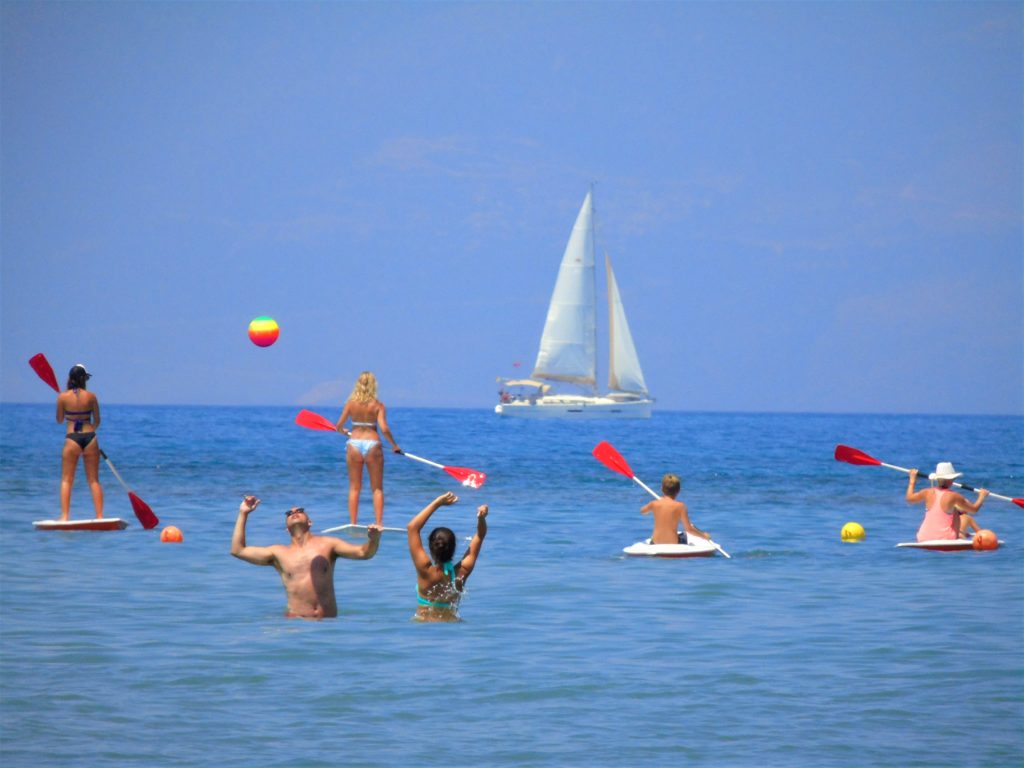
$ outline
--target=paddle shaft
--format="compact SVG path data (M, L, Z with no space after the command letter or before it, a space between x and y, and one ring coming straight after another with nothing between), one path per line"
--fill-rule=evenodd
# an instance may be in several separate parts
M652 497L656 499L660 498L660 495L655 492L638 478L634 475L632 478L639 486L649 493Z
M126 492L130 494L132 493L131 488L125 482L112 462L102 449L100 449L101 456L107 464L109 469L110 469Z
M336 526L321 530L321 533L330 533L350 529L364 529L368 526L353 524L346 524L344 525ZM407 532L407 528L387 527L380 527L382 532L388 531L391 532Z
M910 469L897 466L882 462L879 462L879 465L908 474L912 471ZM977 492L978 489L967 484L954 481L952 485L963 489L970 492ZM994 493L990 491L988 495L993 498L999 499L1012 502L1017 502L1013 498Z
M437 463L404 451L401 453L408 458L428 465L436 468L445 469L444 465Z

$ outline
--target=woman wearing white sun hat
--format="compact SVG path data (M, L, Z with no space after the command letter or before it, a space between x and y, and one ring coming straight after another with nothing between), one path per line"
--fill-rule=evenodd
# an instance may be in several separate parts
M989 493L987 489L977 489L978 497L974 503L969 502L960 494L950 489L954 479L963 475L954 469L953 464L949 462L940 462L929 476L936 486L915 491L915 486L919 472L916 468L910 470L906 499L908 503L918 503L924 501L926 509L924 518L917 534L917 541L949 540L966 537L969 527L977 532L979 528L971 515L976 514Z

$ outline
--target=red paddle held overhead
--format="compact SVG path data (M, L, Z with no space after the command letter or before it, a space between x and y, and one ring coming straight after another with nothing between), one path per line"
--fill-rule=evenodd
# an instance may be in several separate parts
M841 444L836 446L834 453L834 458L839 461L856 465L882 466L908 474L912 470L883 462L855 448ZM1014 498L990 492L989 496L1014 503L1024 509L1024 498ZM968 491L977 491L975 487L959 482L952 482L953 485Z
M626 460L608 441L601 441L592 451L593 455L603 464L610 469L631 479L656 499L660 498L658 494L636 477ZM712 545L727 558L732 558L722 547L708 538L708 542Z
M407 458L441 469L460 482L463 486L477 489L483 486L486 480L486 474L477 470L462 467L448 466L434 462L406 452L401 453ZM295 423L303 427L315 430L337 432L337 426L321 415L307 410L300 410L295 419Z
M160 521L150 507L129 488L102 448L100 454L119 482L128 493L131 506L139 521L146 530L156 527ZM29 364L41 379L59 393L60 389L51 365L43 353L38 353L29 359Z

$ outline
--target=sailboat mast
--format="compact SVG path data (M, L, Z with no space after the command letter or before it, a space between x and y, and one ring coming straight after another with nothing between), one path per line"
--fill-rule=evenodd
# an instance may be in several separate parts
M591 252L590 257L591 268L593 275L591 281L592 294L591 299L591 307L597 308L596 254L597 250L596 237L597 237L596 208L593 202L594 182L591 182L589 194L591 206L590 226L591 230L589 239ZM592 349L597 350L597 323L595 310L591 325L591 340L590 345ZM594 377L592 387L593 395L598 395L597 359L595 355L594 366Z

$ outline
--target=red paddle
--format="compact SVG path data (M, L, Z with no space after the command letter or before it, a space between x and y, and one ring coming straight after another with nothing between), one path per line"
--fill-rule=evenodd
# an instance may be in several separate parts
M47 359L43 353L38 353L29 359L29 363L38 376L59 394L60 390L53 370Z
M336 425L324 417L314 412L303 409L296 415L295 422L298 425L310 429L334 432L337 432Z
M835 460L857 465L882 466L909 474L910 469L905 468L883 462L855 448L843 445L836 445L834 455ZM1024 498L1014 498L990 492L991 497L1011 502L1024 508ZM976 491L977 489L969 485L957 481L951 484L969 491Z
M104 451L100 448L100 454L122 486L128 493L132 508L142 526L146 529L154 528L159 524L159 520L151 508L128 487ZM41 379L59 393L60 389L51 365L43 353L38 353L29 360L30 365Z
M635 475L625 459L610 443L602 440L593 450L593 455L603 464L610 469L631 479L656 499L661 497L645 484ZM727 558L732 558L722 547L708 538L708 542L712 545Z
M631 479L655 498L660 498L658 494L651 489L640 480L636 476L622 455L608 442L602 441L593 449L593 455L603 464L614 471Z
M464 486L477 489L483 486L487 477L485 473L472 469L462 467L448 466L437 463L406 452L401 453L410 459L441 469L457 480ZM307 410L300 410L295 419L295 423L303 427L315 430L337 432L337 426L321 415Z

